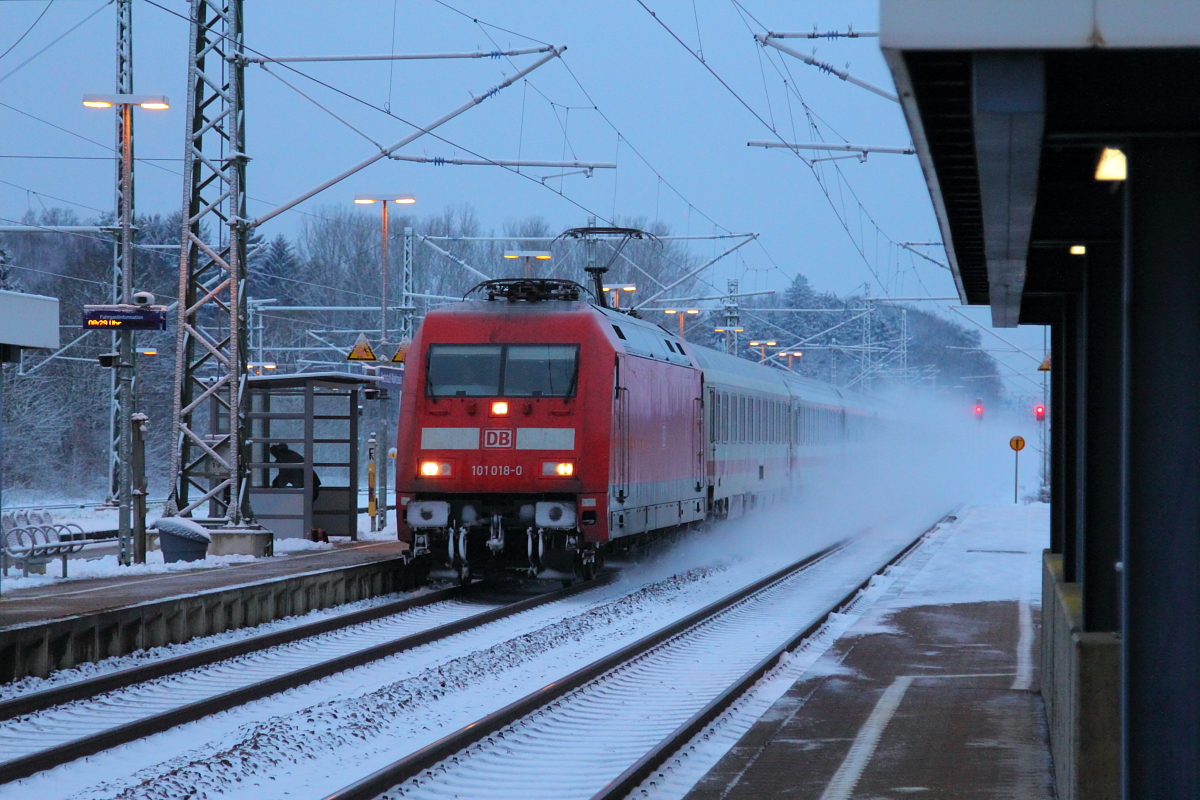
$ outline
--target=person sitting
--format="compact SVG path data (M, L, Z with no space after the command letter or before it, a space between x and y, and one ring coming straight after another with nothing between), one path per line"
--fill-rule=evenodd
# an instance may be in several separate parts
M303 468L280 468L278 473L271 483L272 488L283 488L288 487L303 488L305 484ZM302 455L292 450L284 443L275 443L269 449L270 453L275 459L275 463L283 464L290 463L302 463L306 460ZM314 504L320 495L321 480L314 470L313 475L313 492L312 497Z

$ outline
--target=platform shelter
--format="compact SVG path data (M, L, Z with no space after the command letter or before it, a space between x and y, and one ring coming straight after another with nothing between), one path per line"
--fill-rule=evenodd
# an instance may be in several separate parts
M964 303L991 306L994 326L1050 325L1052 347L1052 521L1044 572L1042 682L1059 793L1062 798L1193 798L1200 783L1200 329L1200 5L1192 0L987 0L881 0L881 41L934 205L960 298Z
M256 521L273 532L276 538L308 538L314 529L324 530L328 536L347 536L357 541L360 394L364 388L376 386L376 379L369 376L329 372L255 376L249 377L250 409L248 416L250 431L250 505Z

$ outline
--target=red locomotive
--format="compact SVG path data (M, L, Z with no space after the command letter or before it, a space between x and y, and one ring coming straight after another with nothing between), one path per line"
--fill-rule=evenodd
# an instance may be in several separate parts
M399 538L409 543L420 573L449 570L464 582L475 572L517 568L542 577L591 579L609 548L626 546L637 538L717 518L731 518L795 492L807 467L860 435L875 416L869 406L848 402L835 387L691 344L647 321L592 303L584 287L571 281L514 279L485 282L471 291L480 297L429 312L411 345L404 374L396 461Z

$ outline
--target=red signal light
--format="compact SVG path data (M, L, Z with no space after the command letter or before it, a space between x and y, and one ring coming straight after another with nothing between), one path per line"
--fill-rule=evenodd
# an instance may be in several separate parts
M983 409L982 405L976 405L974 409L974 410L977 415L981 415L983 413Z
M1035 408L1035 415L1036 419L1040 422L1045 420L1046 410L1044 405L1037 405Z

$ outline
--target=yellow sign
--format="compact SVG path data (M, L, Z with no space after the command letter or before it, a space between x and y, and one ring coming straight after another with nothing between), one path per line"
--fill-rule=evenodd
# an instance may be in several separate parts
M410 340L406 337L399 345L395 353L390 360L393 363L404 363L406 355L410 345Z
M1051 356L1047 355L1043 362L1042 362L1038 368L1039 371L1051 371Z
M1015 451L1021 451L1025 446L1025 441L1023 437L1019 436L1015 436L1011 438L1009 443L1011 448Z
M369 361L373 362L378 360L364 334L360 334L355 344L346 357L346 361Z

